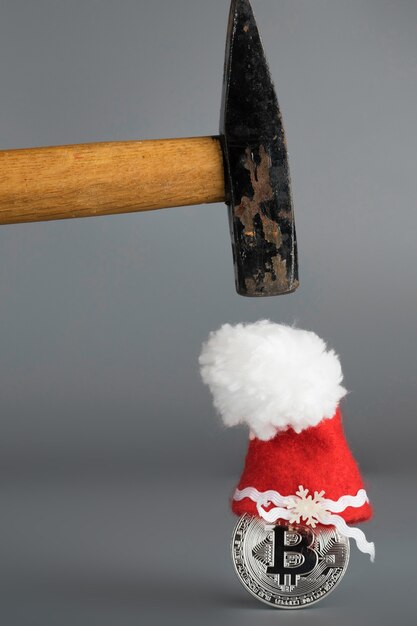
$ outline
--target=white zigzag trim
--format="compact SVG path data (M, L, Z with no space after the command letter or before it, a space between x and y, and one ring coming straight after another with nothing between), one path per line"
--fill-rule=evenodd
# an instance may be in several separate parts
M337 530L346 536L354 539L359 550L369 555L373 563L375 556L375 547L373 542L368 542L363 531L356 527L348 526L342 517L334 514L344 511L349 506L357 508L362 506L369 501L365 489L360 489L355 496L349 495L342 496L336 501L324 498L324 491L316 492L312 495L308 495L308 489L304 489L301 485L295 495L284 496L273 490L262 492L253 487L247 487L242 490L236 489L234 499L238 501L247 497L256 503L258 514L269 523L273 523L279 519L287 520L291 523L300 523L302 519L306 524L315 527L317 523L336 526ZM264 507L269 507L272 503L274 507L266 511Z

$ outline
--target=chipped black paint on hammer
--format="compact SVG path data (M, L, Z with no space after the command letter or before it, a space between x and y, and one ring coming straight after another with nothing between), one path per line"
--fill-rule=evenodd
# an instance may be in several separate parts
M276 95L249 0L232 0L227 37L221 125L220 129L224 156L228 204L237 290L239 294L247 296L266 296L288 293L295 290L298 284L297 251L286 144L282 121Z

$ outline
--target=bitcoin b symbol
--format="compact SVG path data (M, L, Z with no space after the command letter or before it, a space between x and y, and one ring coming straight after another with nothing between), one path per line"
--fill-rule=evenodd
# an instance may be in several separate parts
M273 563L266 568L266 574L278 576L278 584L283 585L285 584L296 585L297 576L304 575L310 573L317 564L318 560L317 554L311 547L314 540L314 534L308 529L289 530L288 527L278 525L273 528Z

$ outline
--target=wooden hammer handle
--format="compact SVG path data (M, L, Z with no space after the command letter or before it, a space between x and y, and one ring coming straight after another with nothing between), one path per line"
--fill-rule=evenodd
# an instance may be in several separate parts
M163 208L225 201L225 194L222 152L219 139L215 137L99 143L0 151L0 224L7 224L83 217L152 210Z

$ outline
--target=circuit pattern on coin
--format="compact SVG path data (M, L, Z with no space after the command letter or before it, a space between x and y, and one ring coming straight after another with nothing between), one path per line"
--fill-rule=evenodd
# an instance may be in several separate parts
M293 609L305 607L317 602L335 588L345 573L349 559L349 539L342 535L333 526L319 526L315 528L282 522L275 524L268 524L262 520L248 515L243 515L239 520L234 530L232 538L232 558L238 577L246 589L261 601L277 608Z

